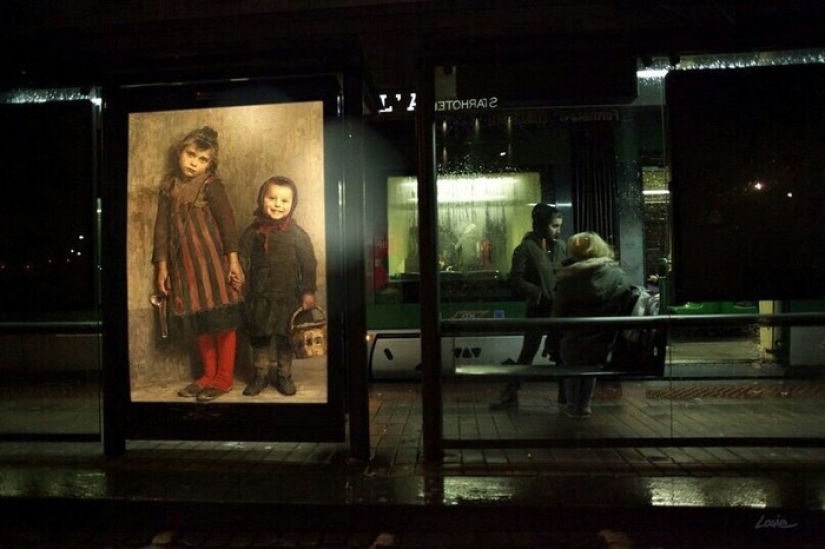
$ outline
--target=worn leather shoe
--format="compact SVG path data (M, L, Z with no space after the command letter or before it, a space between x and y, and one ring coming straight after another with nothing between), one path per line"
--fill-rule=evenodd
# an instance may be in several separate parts
M224 390L213 387L207 387L202 390L197 396L197 402L206 402L211 401L228 392Z
M198 397L201 392L204 389L196 383L192 383L187 386L178 392L178 396L186 398L191 398Z
M276 379L275 387L277 391L286 396L291 396L296 394L297 390L295 385L291 377L285 377L279 375Z
M265 389L269 382L268 376L256 374L256 375L252 383L251 383L243 390L243 395L248 396L255 396L261 393Z

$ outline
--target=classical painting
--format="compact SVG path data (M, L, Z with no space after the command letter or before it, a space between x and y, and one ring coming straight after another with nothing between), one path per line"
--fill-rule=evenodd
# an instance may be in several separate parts
M128 119L127 239L126 243L129 373L132 402L274 404L327 403L326 302L327 298L324 169L324 106L321 100L270 104L130 113Z

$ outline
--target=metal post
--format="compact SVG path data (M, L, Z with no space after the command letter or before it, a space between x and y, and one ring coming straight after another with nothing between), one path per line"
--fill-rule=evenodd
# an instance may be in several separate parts
M344 254L346 294L344 301L346 352L348 367L348 402L351 458L367 462L370 452L369 425L369 393L366 348L364 341L366 326L365 296L366 292L364 256L360 253L364 240L364 183L363 160L363 76L361 70L351 66L344 74L344 123L345 127L344 144L344 223L347 235L344 244Z
M419 223L421 335L422 383L422 424L425 461L440 461L443 456L443 442L441 368L439 302L439 273L437 265L437 203L435 161L435 132L434 111L435 97L433 67L429 61L420 59L416 77L417 104L416 113L416 130L418 150L418 206Z

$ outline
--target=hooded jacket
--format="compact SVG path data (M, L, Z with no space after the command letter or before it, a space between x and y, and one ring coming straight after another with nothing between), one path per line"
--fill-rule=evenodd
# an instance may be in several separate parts
M294 221L289 221L282 229L266 233L259 230L254 222L242 233L239 250L239 260L246 274L245 297L249 335L253 337L270 335L289 336L292 315L301 305L302 293L317 291L317 262L311 240L307 232Z
M606 257L582 260L563 267L558 273L555 300L553 306L553 318L620 316L625 297L630 290L630 284L624 271L620 269L616 260ZM573 366L603 364L607 355L608 348L617 330L606 328L593 328L591 329L565 329L561 338L560 351L564 363Z

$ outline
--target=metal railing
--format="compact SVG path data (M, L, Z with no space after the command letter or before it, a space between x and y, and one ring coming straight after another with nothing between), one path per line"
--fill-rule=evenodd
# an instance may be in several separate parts
M663 329L667 333L677 329L696 328L744 327L752 326L767 327L825 326L825 312L806 313L682 315L665 315L642 317L615 317L524 319L447 319L440 321L440 336L488 335L508 333L523 333L527 328L557 329L606 328L621 330L631 328ZM631 437L594 439L570 438L541 439L537 438L441 438L441 449L510 449L519 448L586 447L717 446L786 446L819 447L825 446L825 438L792 436L780 438L760 437ZM425 423L444 420L440 410L429 410L425 407L423 411ZM485 376L472 376L474 380L484 380Z

